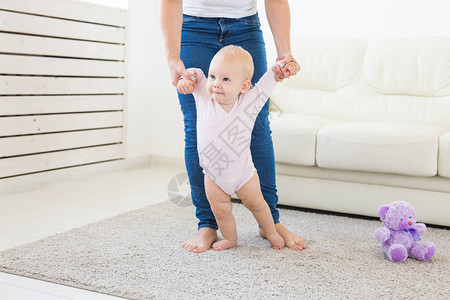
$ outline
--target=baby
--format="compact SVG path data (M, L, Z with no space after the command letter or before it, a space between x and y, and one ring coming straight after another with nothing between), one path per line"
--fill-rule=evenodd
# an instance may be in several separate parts
M225 46L213 58L210 64L208 79L200 69L193 68L188 70L197 76L197 82L180 76L177 86L178 91L183 94L193 93L195 100L197 112L197 144L200 165L203 169L206 194L212 210L224 239L216 242L212 246L214 250L218 251L237 246L237 234L235 220L232 213L231 195L236 194L242 202L252 213L264 232L273 249L282 249L285 245L283 239L277 232L270 210L261 192L259 178L253 163L250 150L251 134L257 116L275 87L277 82L272 68L264 74L255 86L251 89L251 80L254 70L252 57L246 50L237 46Z

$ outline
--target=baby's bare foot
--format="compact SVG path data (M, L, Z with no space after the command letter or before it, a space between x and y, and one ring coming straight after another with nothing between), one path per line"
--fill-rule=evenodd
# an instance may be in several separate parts
M218 241L213 244L212 247L215 251L219 251L228 249L237 246L237 242L236 241L232 241L224 239L225 240Z
M195 236L194 236L187 241L182 244L182 247L186 249L187 251L196 253L200 253L205 251L211 248L211 245L218 239L216 230L209 228L205 227L199 229Z
M280 234L279 234L275 231L274 233L265 235L268 241L269 241L273 249L278 250L284 248L285 244L283 239Z

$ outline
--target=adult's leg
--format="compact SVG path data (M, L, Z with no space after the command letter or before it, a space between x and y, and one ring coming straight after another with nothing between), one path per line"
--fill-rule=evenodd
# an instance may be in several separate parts
M196 216L199 220L198 225L198 233L184 243L182 247L191 252L202 252L210 248L213 242L217 240L217 235L216 231L218 227L206 196L204 184L204 175L200 166L199 161L197 147L197 133L196 128L197 116L196 112L195 101L192 95L186 95L178 94L179 100L183 114L185 137L185 163L191 187L191 195L193 203L196 208ZM214 26L209 25L207 21L193 17L184 16L183 25L180 57L184 63L186 68L194 67L199 68L207 75L210 62L215 53L218 51L217 41Z
M183 248L190 252L200 253L208 250L217 239L217 224L206 196L204 184L204 175L199 163L197 148L196 127L196 110L194 100L192 95L185 95L179 94L179 99L184 117L185 141L185 163L188 174L191 190L191 195L193 203L196 209L196 216L199 220L197 233L182 244Z

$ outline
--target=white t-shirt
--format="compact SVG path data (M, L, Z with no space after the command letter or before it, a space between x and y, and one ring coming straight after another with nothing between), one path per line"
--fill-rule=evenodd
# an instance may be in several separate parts
M240 18L256 14L257 10L257 0L183 0L183 13L189 15L199 17L213 17L236 18Z

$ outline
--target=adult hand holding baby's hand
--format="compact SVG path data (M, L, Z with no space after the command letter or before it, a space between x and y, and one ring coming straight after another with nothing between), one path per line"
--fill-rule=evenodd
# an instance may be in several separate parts
M277 59L277 62L279 62L275 68L274 72L276 81L279 82L283 81L284 79L297 74L298 71L300 71L300 67L296 60L293 57L291 53L290 53L283 55L279 55Z
M178 81L177 86L178 92L182 94L189 94L193 93L195 86L195 82L192 80L185 78L180 78Z
M178 58L179 59L169 59L168 63L169 65L171 76L172 84L177 87L180 76L187 78L191 78L195 83L196 79L195 74L192 74L187 71L182 60Z

